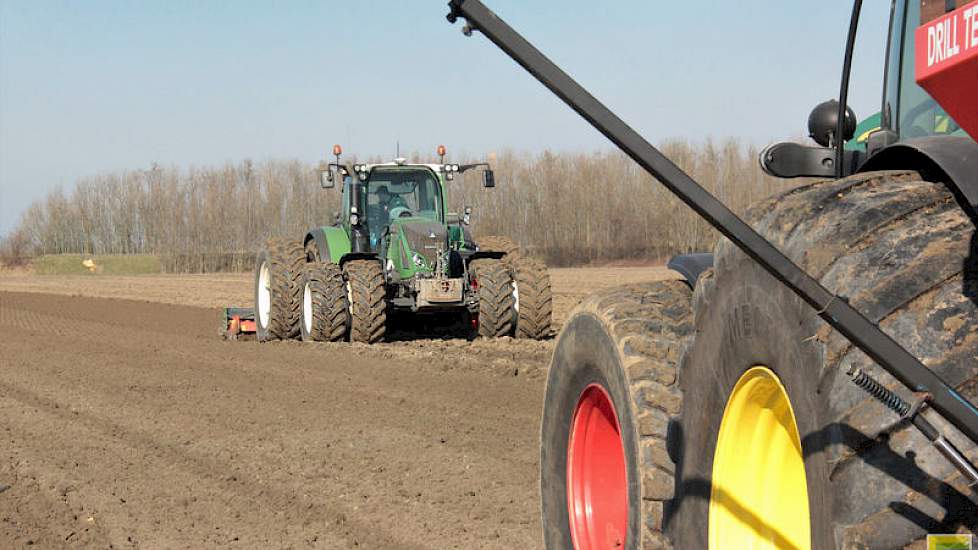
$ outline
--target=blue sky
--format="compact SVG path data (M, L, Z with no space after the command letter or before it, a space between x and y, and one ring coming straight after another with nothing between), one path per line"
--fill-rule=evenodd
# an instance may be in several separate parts
M445 1L169 1L147 2L0 0L0 235L12 228L24 207L56 186L71 187L78 178L103 172L147 167L153 162L175 166L212 165L244 159L293 158L315 163L337 141L350 153L392 155L397 140L404 150L431 150L442 142L453 152L481 153L508 147L527 151L608 149L612 145L480 35L467 39L445 20ZM808 112L817 102L836 96L850 1L792 2L769 0L682 2L597 2L585 0L486 0L487 4L650 140L738 136L756 144L803 135ZM878 110L889 1L866 2L850 103L861 118Z

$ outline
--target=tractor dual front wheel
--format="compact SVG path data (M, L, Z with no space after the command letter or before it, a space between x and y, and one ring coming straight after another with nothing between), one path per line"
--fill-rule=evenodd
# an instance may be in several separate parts
M387 325L387 306L386 283L383 268L379 261L369 259L365 260L350 260L343 265L343 272L345 276L350 307L350 338L351 342L376 343L382 341L385 337Z
M301 243L284 239L269 239L264 249L259 252L256 259L255 278L255 316L257 337L259 341L293 338L299 334L299 322L301 306L302 279L305 263L305 256Z
M513 335L515 319L513 277L510 271L501 260L483 258L471 261L469 268L472 277L479 293L479 303L478 312L479 316L478 329L479 336L491 338Z
M343 340L346 336L350 323L350 314L347 289L342 270L336 264L320 264L308 264L303 281L301 333L302 341L325 341L334 342Z

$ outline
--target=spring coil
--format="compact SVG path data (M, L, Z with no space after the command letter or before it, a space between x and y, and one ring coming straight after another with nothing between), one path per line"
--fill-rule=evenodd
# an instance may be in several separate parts
M856 370L852 379L853 383L881 402L888 408L902 416L907 415L911 407L909 403L874 379L869 375L860 370Z

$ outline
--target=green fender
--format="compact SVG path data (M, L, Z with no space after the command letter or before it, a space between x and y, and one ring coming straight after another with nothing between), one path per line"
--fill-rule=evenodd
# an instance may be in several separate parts
M350 240L343 227L327 226L323 226L310 231L307 235L304 242L315 241L320 257L323 261L327 260L332 263L339 264L342 257L351 251L351 247Z

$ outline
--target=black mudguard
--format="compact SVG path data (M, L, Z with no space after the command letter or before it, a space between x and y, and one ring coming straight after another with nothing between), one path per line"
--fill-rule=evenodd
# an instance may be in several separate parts
M311 241L315 241L319 256L320 259L325 259L328 261L331 257L327 240L323 232L319 227L309 232L304 239L303 243L304 247Z
M691 253L693 254L678 255L671 258L667 264L668 268L681 274L691 289L695 288L696 282L701 274L708 269L713 267L713 253Z
M978 220L978 143L966 136L932 136L905 140L889 146L872 156L859 168L859 172L897 169L918 171L926 180L946 183L961 206L976 225Z

